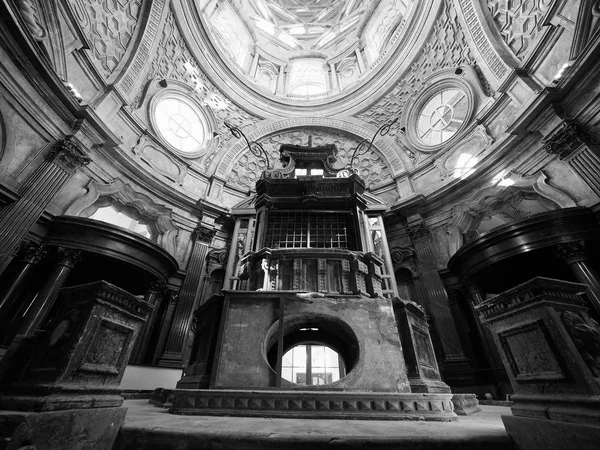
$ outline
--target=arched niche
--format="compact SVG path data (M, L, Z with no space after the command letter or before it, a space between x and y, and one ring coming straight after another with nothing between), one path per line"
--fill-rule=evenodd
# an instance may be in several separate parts
M371 139L378 129L364 122L354 119L337 119L321 117L307 117L305 118L295 118L261 122L250 129L244 131L250 141L260 141L274 134L305 128L316 129L327 129L355 136L359 141L363 139ZM230 172L238 161L247 151L246 141L240 139L220 156L216 156L211 162L208 173L213 174L222 179L226 180ZM397 151L388 141L385 137L379 137L375 139L374 146L381 156L385 163L390 169L393 178L404 172L406 167L412 167L412 163L406 154Z
M468 199L454 206L452 223L448 226L450 255L454 254L464 244L477 235L477 231L480 227L482 220L486 217L492 217L504 211L505 215L510 216L510 208L515 208L522 200L537 201L541 207L547 210L575 207L576 203L565 193L547 184L548 176L541 170L538 174L527 176L523 176L513 173L507 174L498 184L481 189ZM497 225L502 225L523 218L514 213L512 219Z
M137 220L142 220L149 228L157 243L172 255L176 255L176 238L179 230L171 219L172 210L156 203L147 195L137 192L129 185L124 183L121 179L117 179L107 184L91 181L86 187L87 193L75 200L65 212L65 215L89 217L101 207L115 205L117 210L123 210Z

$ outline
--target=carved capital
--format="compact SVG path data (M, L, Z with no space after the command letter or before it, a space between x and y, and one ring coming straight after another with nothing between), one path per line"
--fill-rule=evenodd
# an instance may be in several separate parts
M47 160L58 162L65 166L70 170L75 171L80 167L89 164L91 160L79 147L79 146L72 141L70 137L69 137L57 142L53 148L46 157Z
M47 250L45 246L32 242L21 243L18 256L20 261L29 264L37 264L47 255Z
M585 241L574 241L558 245L557 255L562 259L568 264L578 261L586 260L587 258L585 252L586 248Z
M191 237L194 242L199 242L207 244L211 243L212 239L216 233L216 231L214 228L210 228L206 226L201 224L193 231Z
M162 279L157 279L149 284L147 291L146 290L147 295L152 294L158 295L162 295L166 292L167 288L166 282Z
M175 304L177 301L179 297L179 292L177 291L168 289L168 292L166 293L166 297L168 300L170 304Z
M550 154L558 155L561 160L565 159L587 141L588 135L583 131L579 125L573 124L569 124L548 138L544 140L544 150Z
M424 223L420 223L411 227L407 227L407 232L411 239L414 241L420 240L428 238L429 234L429 229L425 227Z
M58 255L57 264L72 268L81 261L81 251L79 250L64 248L58 248Z

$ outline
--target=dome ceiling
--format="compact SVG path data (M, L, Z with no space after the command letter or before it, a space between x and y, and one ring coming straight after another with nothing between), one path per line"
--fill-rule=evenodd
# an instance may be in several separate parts
M217 3L209 2L202 7L203 22L217 48L220 55L235 72L242 75L243 80L252 82L259 87L258 93L298 101L327 100L341 93L349 93L365 79L368 73L381 66L386 56L399 46L404 31L415 17L418 3L413 0L383 0L375 2L366 0L224 0Z
M349 35L355 35L362 21L365 17L365 12L370 1L364 0L257 0L251 3L258 17L273 24L277 28L291 37L294 41L295 46L300 47L306 50L326 47L324 46L344 31Z

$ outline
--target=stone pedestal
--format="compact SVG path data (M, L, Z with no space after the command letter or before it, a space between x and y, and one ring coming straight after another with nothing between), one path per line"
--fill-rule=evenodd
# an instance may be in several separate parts
M582 439L575 436L600 436L600 328L589 316L580 295L587 290L585 285L538 277L488 300L477 307L483 323L489 326L496 342L515 393L511 398L513 416L502 417L508 432L520 448L535 449L578 449L597 448L597 439Z
M410 386L412 392L449 393L451 388L442 381L431 340L424 310L417 304L413 302L395 298L393 302L395 316L398 324Z
M14 342L0 368L2 387L0 391L0 429L13 430L10 439L22 439L24 443L34 445L38 448L81 448L110 449L125 415L119 385L131 354L136 337L143 322L150 312L152 307L130 294L103 281L61 290L54 308L42 331ZM55 440L50 445L48 436Z

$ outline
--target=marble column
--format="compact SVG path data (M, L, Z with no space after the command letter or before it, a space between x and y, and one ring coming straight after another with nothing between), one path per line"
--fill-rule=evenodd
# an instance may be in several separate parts
M28 278L37 265L46 255L47 251L45 246L32 242L27 242L21 244L16 263L15 272L6 288L0 297L0 326L4 327L6 320L14 319L8 315L14 306L19 294Z
M59 248L57 262L50 275L36 296L25 314L21 325L17 334L24 335L31 335L40 327L48 315L60 290L74 267L81 260L81 251L63 248Z
M181 368L183 364L183 353L186 343L194 309L197 304L206 262L206 258L215 230L200 224L191 235L192 243L192 249L188 264L186 276L180 289L178 302L174 314L173 319L163 353L159 361L160 366Z
M130 362L133 364L144 364L146 361L146 355L156 322L158 316L160 304L160 300L164 295L167 289L165 281L160 279L150 283L143 300L154 308L153 309L147 321L142 327L138 336L136 343L132 352L132 356Z
M587 292L590 302L596 311L600 316L600 279L597 273L589 263L588 259L585 253L586 247L585 241L573 241L567 243L558 245L558 256L565 261L573 273L579 283L586 284L589 288Z
M88 164L90 160L78 146L68 137L65 140L59 141L47 155L44 161L23 185L19 192L20 198L0 211L0 247L2 251L0 255L0 273L7 267L14 255L14 251L47 207L80 166Z
M462 348L452 315L446 290L438 271L435 254L431 246L430 232L422 224L408 229L414 248L419 268L420 275L416 280L417 288L421 293L426 311L432 318L441 342L443 352L444 363L469 363Z

